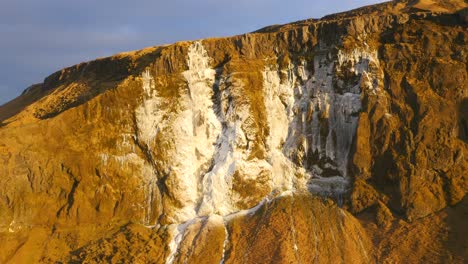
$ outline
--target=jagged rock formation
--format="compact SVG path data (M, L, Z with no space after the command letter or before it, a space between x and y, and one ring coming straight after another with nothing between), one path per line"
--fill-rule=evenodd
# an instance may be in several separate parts
M2 263L70 262L153 263L379 263L409 262L414 263L463 263L467 257L466 218L468 118L467 99L467 4L463 1L428 1L395 1L325 17L265 28L255 32L235 37L184 42L126 53L73 66L51 75L42 83L30 87L18 98L0 107L0 239Z

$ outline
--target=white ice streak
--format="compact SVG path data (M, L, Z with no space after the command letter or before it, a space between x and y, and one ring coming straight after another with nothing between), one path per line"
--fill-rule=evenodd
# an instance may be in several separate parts
M162 116L159 112L162 102L158 96L156 88L154 79L151 75L150 71L148 69L143 72L141 77L142 83L142 87L144 91L143 100L142 104L137 108L136 113L136 117L138 130L139 134L138 135L139 139L149 145L151 141L155 138L158 132L158 125L160 125L162 121Z
M192 220L184 222L184 223L178 225L174 224L170 226L171 230L170 232L172 235L172 239L169 244L169 252L170 252L166 260L166 264L172 264L174 260L177 255L178 251L186 230L191 224L195 223L196 219L197 218L193 218Z
M182 202L183 206L175 215L176 221L185 221L196 216L196 206L200 199L199 183L204 175L208 170L215 154L215 147L217 139L221 131L221 124L214 111L213 100L213 87L216 73L214 69L210 68L210 58L200 42L196 42L189 47L188 54L188 63L189 69L183 73L188 85L188 97L183 106L184 111L178 115L173 130L174 134L172 135L175 141L175 149L171 158L173 177L176 177L180 187L179 191L180 195L178 199Z
M369 68L372 63L373 68L378 69L379 65L376 51L371 51L367 49L355 49L348 52L339 51L336 60L332 60L330 54L319 54L314 57L313 65L314 73L310 74L307 70L307 66L303 61L297 65L291 65L282 73L287 77L285 81L280 82L279 75L268 69L264 74L266 93L266 104L269 114L268 122L271 130L269 141L271 157L277 156L275 150L280 142L285 142L280 157L287 157L293 160L295 155L300 157L298 166L302 166L310 172L304 174L307 180L312 173L316 179L312 179L311 189L320 193L343 193L348 185L347 174L347 165L351 147L356 131L358 120L358 114L361 109L361 95L362 89L369 89L373 92L378 91L378 75ZM352 72L357 78L355 82L339 79L342 71ZM320 177L323 169L331 169L337 174L328 176L337 176L325 180ZM271 164L282 164L276 161ZM316 155L311 159L308 155ZM304 157L310 159L304 161Z
M242 125L250 116L249 108L228 104L225 99L231 93L231 89L239 89L243 84L229 76L221 80L220 86L223 86L223 82L231 82L230 86L220 90L221 109L226 109L217 114L225 126L218 140L218 149L215 155L212 170L203 177L203 199L198 212L199 215L217 214L228 215L237 212L241 209L235 206L236 202L243 198L231 191L233 183L232 175L237 171L244 180L249 180L254 182L258 175L270 175L266 187L276 192L281 192L294 189L299 182L294 176L298 174L298 170L305 174L302 168L297 168L282 152L283 145L288 135L288 126L292 117L293 90L299 81L307 77L303 65L295 67L291 65L289 69L283 72L289 77L285 83L281 82L278 70L267 68L263 73L263 87L265 91L265 106L267 110L267 122L270 133L266 143L267 151L267 156L265 160L253 159L248 158L249 154L247 146L247 131L242 130Z
M173 185L171 191L174 197L181 205L170 217L175 222L183 222L196 216L196 206L200 198L199 182L210 166L214 155L216 141L221 131L221 124L214 113L213 100L213 88L216 71L210 67L210 58L200 42L196 42L188 48L188 70L182 73L188 88L186 93L182 93L181 98L177 101L178 107L177 111L168 110L167 101L158 96L158 89L149 71L145 71L142 76L142 83L144 94L143 102L136 112L136 117L138 129L138 139L146 144L151 152L156 136L160 133L160 139L170 139L171 147L164 150L167 158L167 172Z
M354 135L357 123L357 116L352 116L360 110L361 106L359 88L340 94L335 91L333 85L333 81L335 65L333 61L329 61L325 56L317 56L314 60L315 73L313 77L313 81L307 83L306 88L311 98L309 107L313 113L311 122L312 126L311 131L311 140L310 144L312 152L318 153L320 158L328 158L334 162L340 171L342 176L346 176L346 162L349 151ZM327 131L326 135L321 134L322 131ZM328 129L323 129L324 125Z
M223 242L222 259L221 257L220 264L224 264L225 260L226 249L228 245L229 241L229 233L226 226L226 222L225 221L223 216L222 221L224 222L222 222L225 233L225 238Z
M234 173L238 168L243 159L243 153L237 149L242 148L246 145L246 139L243 131L241 127L242 123L240 119L248 114L241 111L234 112L234 106L229 105L226 113L219 113L220 117L223 121L225 125L217 143L218 148L214 157L212 170L207 173L203 178L202 187L203 185L203 197L198 212L199 215L208 215L213 214L226 215L237 210L234 206L230 196L230 192L232 185L232 177ZM239 119L234 119L233 115L237 115Z
M301 83L307 80L309 74L305 69L305 63L303 62L299 65L295 65L289 64L288 69L280 71L272 68L267 68L263 73L265 96L265 105L267 110L267 123L269 127L269 136L266 143L268 152L267 160L272 167L271 169L272 173L271 186L273 190L285 191L294 189L298 183L296 177L297 171L302 169L295 166L293 162L283 153L284 148L283 144L287 141L288 135L290 132L290 125L293 120L294 95L294 91L299 88ZM284 81L281 80L280 73L287 77Z

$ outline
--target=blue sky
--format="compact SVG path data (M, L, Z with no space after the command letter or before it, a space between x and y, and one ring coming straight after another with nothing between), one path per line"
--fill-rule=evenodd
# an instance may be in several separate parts
M189 40L210 37L228 36L245 33L273 24L282 24L308 18L319 18L325 15L384 1L370 0L249 0L164 0L79 0L75 1L59 0L0 0L0 105L16 97L31 84L40 82L50 74L62 68L99 57L109 56L116 53L162 44L172 43L181 40Z

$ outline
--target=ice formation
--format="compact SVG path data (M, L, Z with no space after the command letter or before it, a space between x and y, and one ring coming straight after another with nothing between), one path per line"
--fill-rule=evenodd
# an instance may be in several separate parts
M303 165L314 175L309 184L309 189L314 192L326 195L341 196L347 189L349 185L349 180L347 176L347 168L350 150L356 131L358 120L358 114L361 109L361 95L362 89L378 89L378 73L370 72L369 66L372 62L378 70L378 61L376 52L358 49L348 52L338 51L337 61L330 60L328 55L319 55L314 58L314 75L307 81L298 94L295 105L299 110L299 114L295 118L296 131L301 131L305 139L297 148L304 150L304 160ZM350 72L357 78L353 81L340 79L340 74L344 71ZM288 138L287 146L294 150L294 142L298 142L296 137Z
M171 252L166 263L172 263L186 228L198 217L218 215L222 220L220 225L234 217L255 211L272 198L293 193L297 189L307 188L312 192L325 195L340 196L347 191L349 184L347 165L358 122L358 114L361 109L361 93L363 89L378 91L379 78L377 53L366 48L334 54L317 54L311 62L301 61L292 63L284 70L270 65L263 72L263 91L267 125L270 132L265 142L266 154L265 159L249 158L248 137L256 131L246 130L245 123L251 118L248 106L233 104L228 98L241 90L244 84L232 75L217 76L217 70L210 67L211 60L201 42L197 41L189 47L187 58L188 70L182 73L187 85L186 93L179 98L180 110L176 114L167 112L162 103L163 99L158 97L158 89L150 72L146 70L142 76L142 86L145 93L143 102L136 112L138 131L137 137L151 149L156 136L173 140L172 148L167 149L169 175L174 188L171 193L180 205L172 211L167 212L168 219L176 226L170 246ZM259 174L268 175L266 186L272 192L251 208L239 208L237 204L242 198L233 191L233 176L237 171L245 181L256 182ZM344 80L343 73L354 76L351 80ZM163 120L163 115L173 115ZM313 73L308 71L313 66ZM110 157L103 157L104 162Z

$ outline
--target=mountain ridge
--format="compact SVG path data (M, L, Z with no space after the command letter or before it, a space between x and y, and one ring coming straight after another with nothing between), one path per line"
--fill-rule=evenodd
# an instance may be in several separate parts
M467 8L467 2L463 0L448 0L434 3L430 0L400 0L398 1L389 1L378 4L365 6L343 12L326 15L321 18L313 18L301 20L284 24L279 24L267 26L253 31L249 33L242 34L234 36L205 38L208 39L215 39L236 37L248 34L261 33L267 33L269 28L276 29L292 26L296 26L299 24L306 23L326 22L334 19L334 17L343 18L341 15L345 15L349 19L365 10L365 15L370 15L371 11L376 9L381 12L384 12L390 10L391 15L402 11L411 13L419 11L417 9L422 11L425 10L429 12L457 12L463 9ZM151 50L156 48L165 47L173 44L163 44L163 45L152 46L136 50L122 52L106 57L98 58L97 60L103 60L116 57L120 57L124 55L130 55ZM82 64L86 64L96 60L91 60L67 67L54 73L46 78L43 82L46 82L46 79L51 77L66 69L72 68ZM39 84L34 84L24 90L19 97L24 94L29 90L43 83L37 83ZM1 108L17 98L14 99L0 106ZM186 42L187 41L179 41L174 44ZM411 9L419 6L421 8ZM380 13L379 16L384 15ZM199 41L200 39L192 41Z

